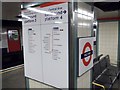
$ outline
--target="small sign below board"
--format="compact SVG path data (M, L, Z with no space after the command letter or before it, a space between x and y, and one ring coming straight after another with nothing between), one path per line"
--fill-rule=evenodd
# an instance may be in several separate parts
M86 38L79 38L79 76L83 75L83 74L89 70L91 67L92 69L93 63L93 37L90 37Z

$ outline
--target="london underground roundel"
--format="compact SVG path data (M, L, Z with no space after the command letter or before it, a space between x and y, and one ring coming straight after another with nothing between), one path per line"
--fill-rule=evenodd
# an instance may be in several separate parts
M79 76L80 76L90 69L93 65L93 38L92 37L90 38L80 38L79 41Z
M81 59L83 60L83 64L86 66L88 66L92 58L92 55L93 53L91 44L89 42L85 42L87 43L85 44L81 55ZM90 60L86 61L85 57L88 57L89 55L89 59ZM86 50L87 46L89 49L90 50L86 52L87 48Z

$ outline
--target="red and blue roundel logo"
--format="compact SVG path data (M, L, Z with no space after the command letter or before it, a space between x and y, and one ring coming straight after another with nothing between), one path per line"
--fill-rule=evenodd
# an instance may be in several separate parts
M81 57L82 61L85 66L88 66L91 61L93 52L91 44L88 42L86 42L82 51ZM89 59L87 60L84 58L89 57ZM88 47L89 50L87 50ZM86 51L87 51L87 52L86 53Z

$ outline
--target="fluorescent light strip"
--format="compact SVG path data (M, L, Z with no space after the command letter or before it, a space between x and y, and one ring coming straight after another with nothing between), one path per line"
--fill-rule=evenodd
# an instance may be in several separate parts
M29 10L40 13L52 15L56 15L57 14L53 13L46 11L40 10L33 8L26 8Z
M36 3L34 4L27 5L27 7L31 7L36 5Z
M94 14L87 11L86 10L78 9L79 10L74 11L83 15L85 15L89 17L92 17L93 19L94 15Z
M57 24L61 24L63 22L56 21L55 23Z
M23 14L21 14L22 18L24 18L31 19L31 18Z
M87 16L82 14L78 14L78 17L82 19L82 18L88 20L92 20L92 17Z
M86 23L78 23L79 26L90 26L90 24Z

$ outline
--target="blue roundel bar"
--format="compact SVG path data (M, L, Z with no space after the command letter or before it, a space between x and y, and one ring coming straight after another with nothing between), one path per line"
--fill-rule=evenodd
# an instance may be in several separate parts
M85 58L93 54L93 50L86 52L82 54L81 55L81 59Z

